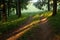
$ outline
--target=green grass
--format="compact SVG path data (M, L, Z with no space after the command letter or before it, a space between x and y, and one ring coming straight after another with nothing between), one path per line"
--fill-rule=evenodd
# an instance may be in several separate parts
M55 15L57 16L54 16L50 17L49 21L52 26L53 32L56 34L60 34L60 12L59 12Z
M24 14L25 15L21 14L23 15L19 18L16 17L18 16L13 15L9 17L7 22L0 22L0 33L2 33L6 32L10 30L12 30L19 27L20 25L25 23L25 22L29 16L30 15L26 14L28 15Z
M10 30L12 30L19 27L20 25L25 23L29 16L33 16L37 14L35 13L36 14L32 13L22 13L22 15L19 19L16 15L10 15L7 20L7 22L4 22L0 21L0 33L2 33L6 32Z

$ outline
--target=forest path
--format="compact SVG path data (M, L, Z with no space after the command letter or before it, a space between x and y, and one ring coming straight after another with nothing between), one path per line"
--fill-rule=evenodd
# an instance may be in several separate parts
M39 20L35 20L35 21L33 21L34 18L33 18L33 16L28 17L28 19L26 20L26 23L22 24L20 28L17 29L17 30L15 30L12 33L6 34L2 37L2 39L0 39L0 40L20 40L20 37L23 36L24 33L26 33L28 30L32 29L33 26L38 24L40 26L37 30L34 30L35 31L35 33L33 33L33 37L27 37L27 40L53 40L51 38L52 37L52 29L51 29L51 25L49 24L48 19L43 16L41 16ZM33 21L33 22L32 21Z
M34 38L30 37L32 38L28 38L29 36L26 38L29 40L52 40L52 36L53 34L52 33L51 26L48 21L48 19L42 16L41 18L40 16L40 20L35 21L31 22L32 18L31 16L29 20L28 19L29 23L22 28L21 28L15 32L19 32L18 33L8 38L7 40L18 40L18 38L19 38L26 32L31 29L33 25L39 24L40 27L37 31L36 29L34 35L33 33L34 37L33 35Z

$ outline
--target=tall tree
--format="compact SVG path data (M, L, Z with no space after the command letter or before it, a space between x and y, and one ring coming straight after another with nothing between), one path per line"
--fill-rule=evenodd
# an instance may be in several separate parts
M11 4L12 0L8 0L7 4L8 8L7 7L8 11L8 17L9 15L11 12L10 13L11 9L11 6L12 2Z
M48 11L50 11L50 0L48 0Z
M44 9L42 8L45 3L44 4L44 0L40 1L42 0L38 0L38 1L34 3L34 6L39 9Z
M2 5L1 3L2 7L2 20L3 22L7 21L7 17L6 10L5 0L2 0Z
M27 9L27 7L25 7L29 4L27 3L31 0L16 0L16 13L18 16L19 18L21 15L21 10L23 9Z
M21 5L19 4L21 4L20 0L16 0L16 13L18 16L19 18L21 15Z
M0 22L1 20L1 10L0 12Z
M0 21L1 19L1 0L0 1Z
M57 13L57 0L53 0L53 12L52 16L55 16Z
M47 5L47 1L45 0L38 0L38 1L34 3L35 7L42 10L44 9L43 6L45 6L46 3Z

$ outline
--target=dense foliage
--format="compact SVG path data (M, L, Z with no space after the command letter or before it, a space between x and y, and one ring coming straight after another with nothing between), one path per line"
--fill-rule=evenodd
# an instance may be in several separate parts
M38 0L38 1L34 3L35 7L39 9L44 9L41 7L45 6L46 3L47 5L47 1L45 0Z
M29 3L30 0L21 0L21 9L27 9L27 7L26 7Z

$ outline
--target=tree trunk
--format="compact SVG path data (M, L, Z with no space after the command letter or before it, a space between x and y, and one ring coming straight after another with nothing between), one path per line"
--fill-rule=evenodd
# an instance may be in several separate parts
M11 9L11 4L12 0L8 0L8 17L10 15Z
M48 0L48 11L50 11L50 2L49 4L50 0Z
M21 15L21 11L20 0L17 0L16 5L16 13L18 16L19 18Z
M8 2L8 17L10 14L10 6Z
M53 12L52 16L55 16L57 13L57 0L53 0Z
M1 10L0 12L0 22L1 20Z
M2 0L3 4L2 2L3 5L2 10L2 20L3 22L7 21L7 17L6 10L5 0Z
M10 14L10 7L8 7L8 17Z
M1 17L2 9L1 8L2 0L0 0L0 20L1 22Z

